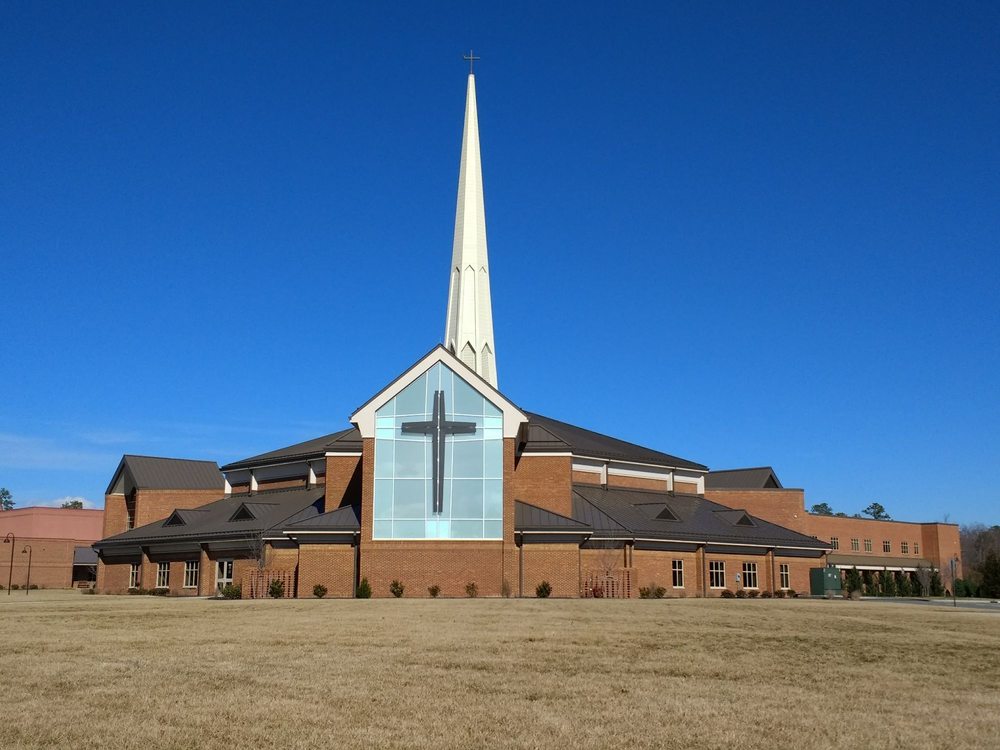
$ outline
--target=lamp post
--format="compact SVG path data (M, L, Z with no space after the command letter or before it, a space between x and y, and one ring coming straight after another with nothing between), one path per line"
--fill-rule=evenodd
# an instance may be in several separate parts
M30 573L31 567L32 549L30 545L25 545L24 549L22 549L22 554L28 553L28 562L26 582L25 586L26 596L28 595L30 587Z
M957 608L956 576L958 559L955 555L950 561L953 602L953 607Z
M9 575L8 581L7 594L10 595L11 591L12 575L14 552L16 537L12 532L8 532L4 539L4 544L10 544L11 546L10 554Z

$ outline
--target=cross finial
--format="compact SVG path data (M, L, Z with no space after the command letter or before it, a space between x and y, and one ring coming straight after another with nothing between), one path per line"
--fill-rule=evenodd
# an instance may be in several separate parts
M463 59L469 62L470 66L470 76L473 72L473 65L476 60L482 59L478 56L474 56L472 48L468 55L463 55Z

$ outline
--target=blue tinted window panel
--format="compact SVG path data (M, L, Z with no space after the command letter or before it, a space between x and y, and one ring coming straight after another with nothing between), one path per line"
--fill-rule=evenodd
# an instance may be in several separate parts
M479 478L483 476L484 467L483 452L483 442L479 440L468 442L455 442L449 445L453 455L453 478Z
M393 523L392 537L398 539L419 539L424 538L425 528L425 522L422 520L416 521L396 520Z
M453 490L451 518L456 519L474 519L483 517L483 481L478 479L454 479L452 483Z
M502 520L486 520L484 523L484 538L491 539L502 539L503 535L503 524Z
M502 519L503 515L503 503L502 480L484 480L484 501L483 516L488 519Z
M479 539L483 538L483 521L479 520L452 520L451 525L451 538L456 539Z
M388 520L376 520L373 524L373 537L379 539L387 539L392 538L392 522Z
M425 515L425 497L428 487L429 481L421 479L396 479L394 486L393 519L423 519Z

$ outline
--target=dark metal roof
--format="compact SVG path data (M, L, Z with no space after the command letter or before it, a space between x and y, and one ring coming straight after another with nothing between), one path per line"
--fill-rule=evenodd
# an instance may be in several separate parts
M569 531L585 533L591 531L592 527L588 524L521 501L515 501L515 530L521 532L552 532Z
M95 565L98 563L98 559L96 551L90 547L84 546L78 546L74 548L73 565Z
M124 471L138 489L213 489L222 490L224 481L217 464L213 461L141 456L125 454L122 458L105 494L110 494Z
M706 476L705 485L706 489L763 489L774 488L781 489L782 485L772 467L756 467L750 468L710 471Z
M595 537L630 535L634 537L715 543L754 544L764 546L785 546L813 548L817 550L827 549L828 545L816 539L752 516L745 511L731 509L697 495L693 495L577 484L573 488L575 498L574 515L577 519L591 523L595 530ZM677 520L669 520L660 513L652 514L648 506L656 508L666 507ZM625 531L621 531L613 525L598 521L598 514L603 514ZM744 517L751 519L754 525L744 525L739 522ZM598 522L608 530L605 534ZM585 501L593 510L578 501Z
M354 426L350 428L258 455L230 463L221 468L224 472L276 463L313 458L324 456L327 452L346 453L360 452L362 448L362 440L359 431Z
M321 513L325 491L323 487L270 490L229 496L200 507L195 511L177 511L170 515L184 517L185 523L166 526L167 518L101 540L93 546L98 549L123 545L146 544L207 538L248 538L281 526L287 522L299 521ZM255 517L247 520L231 520L238 509L245 504Z
M310 531L360 531L360 509L354 505L349 505L292 523L285 523L281 529L292 536L295 532Z
M530 412L525 412L529 418L528 440L522 450L527 453L552 450L544 439L534 445L531 440L532 428L541 428L546 433L556 438L576 455L678 468L687 468L706 471L707 466L605 435Z

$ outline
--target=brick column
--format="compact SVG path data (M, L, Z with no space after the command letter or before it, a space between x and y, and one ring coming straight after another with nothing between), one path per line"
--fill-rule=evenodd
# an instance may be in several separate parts
M769 571L769 583L768 590L773 591L777 588L776 583L777 579L776 570L776 563L774 549L772 548L767 551L766 555Z
M156 571L157 567L155 563L151 562L148 556L148 548L144 547L142 549L140 575L141 587L147 589L155 588L156 578Z
M213 561L209 558L205 544L201 546L199 565L199 577L198 596L212 596L215 592L215 572Z
M698 571L698 579L700 582L700 594L703 598L707 597L707 564L704 545L699 545L696 552L696 556Z

